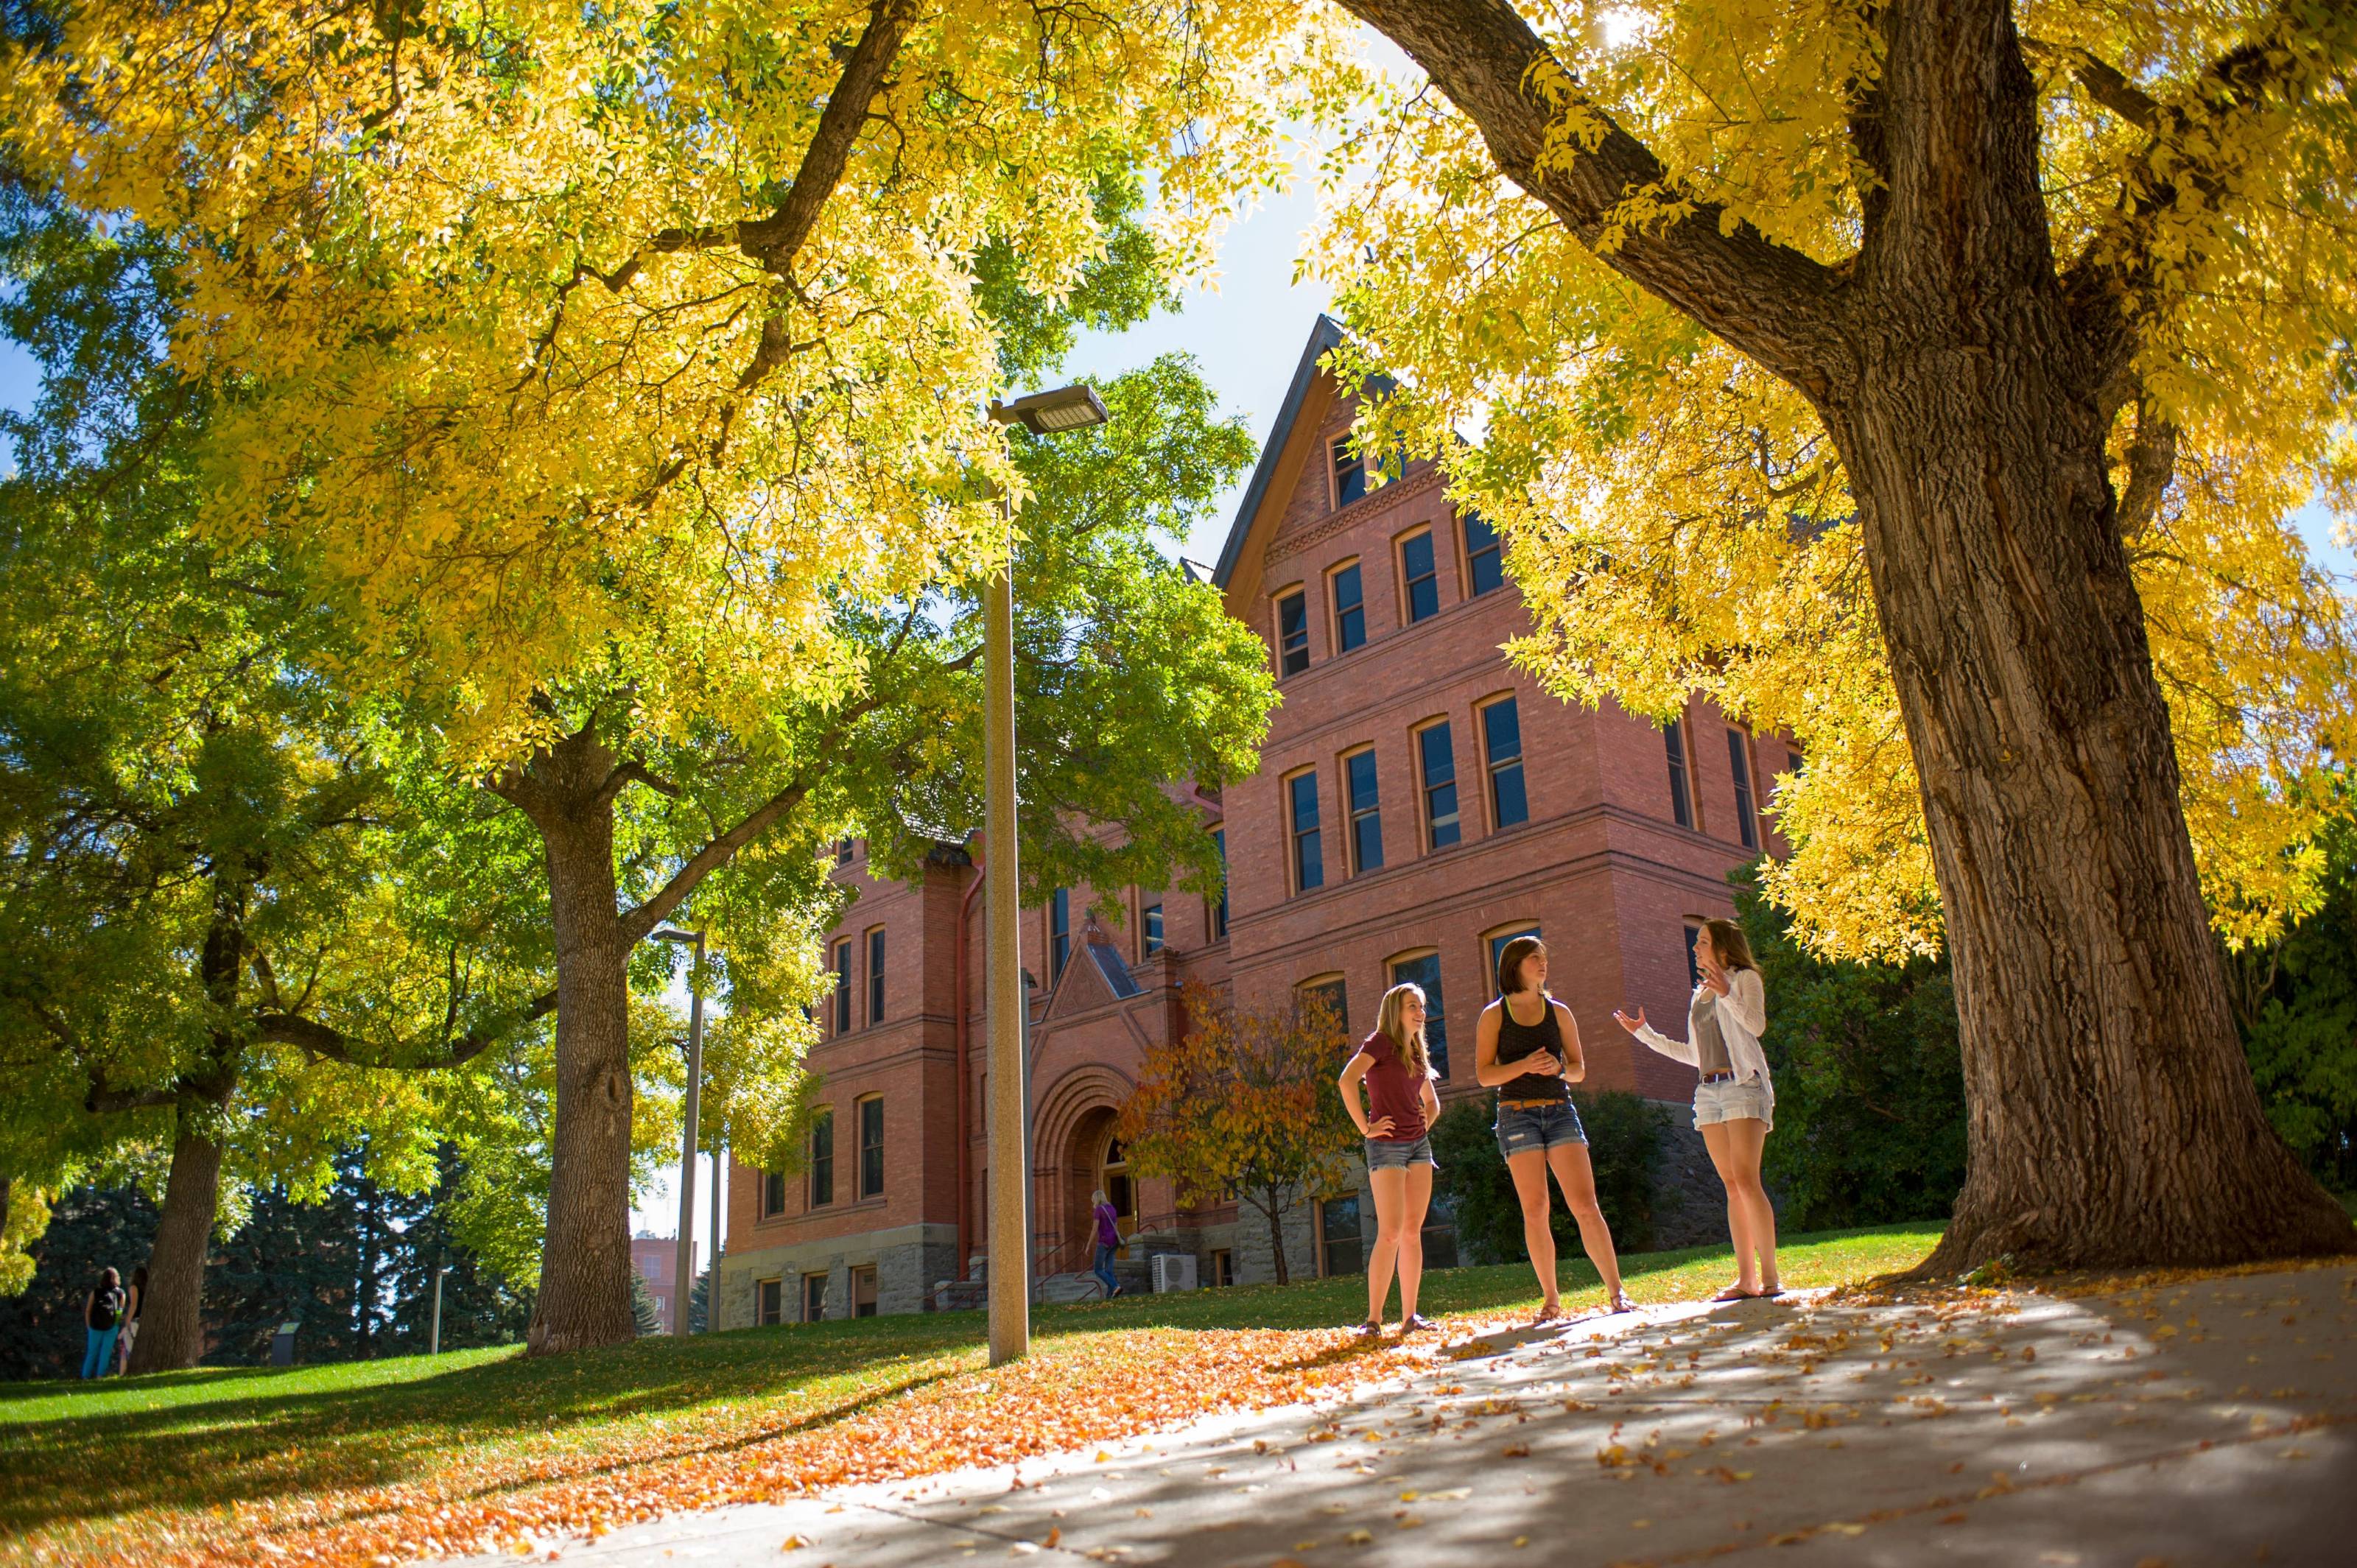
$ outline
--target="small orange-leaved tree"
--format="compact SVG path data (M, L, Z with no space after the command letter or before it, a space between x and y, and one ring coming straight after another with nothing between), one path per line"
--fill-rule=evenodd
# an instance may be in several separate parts
M1346 1157L1357 1135L1334 1084L1349 1048L1340 1020L1323 998L1307 993L1297 1007L1268 1014L1239 1012L1201 983L1189 983L1184 999L1189 1026L1180 1037L1147 1050L1141 1086L1121 1112L1118 1131L1134 1173L1173 1179L1182 1203L1201 1204L1232 1197L1259 1212L1268 1224L1277 1283L1288 1282L1282 1221L1288 1208L1308 1199L1332 1196L1345 1187Z

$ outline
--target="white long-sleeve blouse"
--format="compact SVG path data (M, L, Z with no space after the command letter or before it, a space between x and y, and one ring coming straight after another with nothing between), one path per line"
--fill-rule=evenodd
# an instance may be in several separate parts
M1729 993L1720 997L1705 987L1698 987L1695 995L1708 997L1715 1007L1722 1036L1737 1081L1754 1079L1773 1087L1760 1039L1766 1025L1764 984L1756 970L1738 969L1728 972ZM1698 1065L1698 1052L1692 1040L1669 1038L1649 1024L1636 1032L1636 1037L1661 1054L1691 1066Z

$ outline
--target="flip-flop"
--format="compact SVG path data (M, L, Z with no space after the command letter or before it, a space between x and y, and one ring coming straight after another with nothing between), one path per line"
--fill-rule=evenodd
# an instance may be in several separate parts
M1770 1299L1779 1297L1785 1293L1782 1287L1779 1285L1774 1287L1767 1288L1754 1294L1754 1299Z
M1738 1288L1731 1287L1709 1298L1713 1303L1732 1303L1753 1299L1757 1299L1758 1293L1742 1291Z

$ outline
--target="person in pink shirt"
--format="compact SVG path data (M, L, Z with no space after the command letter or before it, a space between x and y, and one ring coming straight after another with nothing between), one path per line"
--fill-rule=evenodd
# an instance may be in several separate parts
M1118 1227L1118 1214L1104 1190L1097 1189L1092 1194L1095 1241L1092 1272L1103 1285L1107 1299L1116 1296L1122 1292L1113 1266L1115 1255L1122 1243Z
M1380 1004L1376 1027L1345 1066L1338 1081L1349 1113L1366 1139L1365 1155L1378 1221L1378 1237L1368 1261L1369 1309L1358 1333L1378 1335L1395 1269L1399 1284L1404 1334L1435 1326L1416 1311L1423 1261L1421 1235L1437 1167L1427 1132L1439 1111L1425 1035L1426 1000L1418 985L1403 983L1385 993Z

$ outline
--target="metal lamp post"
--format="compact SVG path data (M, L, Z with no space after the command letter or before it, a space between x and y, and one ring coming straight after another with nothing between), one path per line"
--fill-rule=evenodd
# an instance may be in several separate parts
M1012 604L1012 541L1008 559L985 585L984 599L985 684L986 999L989 1029L985 1059L990 1079L987 1146L991 1176L988 1280L990 1365L998 1366L1028 1353L1031 1264L1028 1210L1031 1177L1026 1129L1028 1091L1024 1043L1027 1005L1019 957L1019 898ZM1021 424L1035 435L1049 435L1097 425L1108 416L1094 389L1078 384L991 405L990 416L1000 424ZM1012 504L1002 499L1011 526Z
M435 1273L433 1316L429 1356L438 1356L442 1319L443 1295L443 1277L452 1270L445 1263L437 1266Z
M676 1311L674 1335L686 1337L691 1328L686 1292L692 1287L694 1210L700 1090L703 1007L699 974L691 971L691 1011L683 1123L677 1265L673 1294ZM664 927L651 933L651 939L693 945L696 971L701 970L705 955L705 934Z

